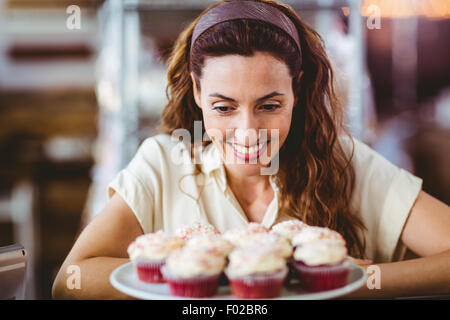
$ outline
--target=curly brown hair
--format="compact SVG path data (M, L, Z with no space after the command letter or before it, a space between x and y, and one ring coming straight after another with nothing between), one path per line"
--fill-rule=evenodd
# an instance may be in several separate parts
M270 24L256 20L244 19L222 22L209 29L200 36L191 49L191 40L194 28L201 16L209 10L227 2L221 1L210 6L181 33L175 43L168 60L168 84L166 90L168 102L163 111L161 121L156 133L170 134L178 128L185 128L194 138L194 122L203 120L201 109L195 103L193 92L193 85L190 75L192 70L198 89L205 58L231 54L252 56L255 51L267 52L286 63L293 78L292 83L295 100L292 117L292 124L287 138L279 152L279 169L276 177L280 192L279 210L310 225L328 227L341 233L346 241L349 254L355 257L365 258L365 242L362 234L366 229L360 217L351 211L350 203L355 181L355 173L351 162L353 149L350 157L346 156L339 137L343 135L352 138L344 124L344 108L335 88L333 70L325 51L323 41L319 34L301 20L295 11L287 5L272 0L252 0L266 3L279 9L292 20L297 29L302 49L302 66L298 65L298 51L294 42L285 32ZM197 173L202 171L196 165ZM304 75L299 75L300 67ZM200 142L206 144L211 142Z

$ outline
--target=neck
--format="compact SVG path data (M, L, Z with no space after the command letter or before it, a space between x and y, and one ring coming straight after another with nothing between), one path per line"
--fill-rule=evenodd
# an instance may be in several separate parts
M269 177L270 176L264 175L246 176L238 175L227 169L225 169L227 177L227 182L234 193L239 199L247 204L251 204L258 200L264 194L273 190L270 184Z

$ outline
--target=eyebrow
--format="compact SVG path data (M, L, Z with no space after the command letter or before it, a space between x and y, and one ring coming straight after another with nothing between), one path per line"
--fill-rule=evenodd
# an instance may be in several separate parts
M273 92L268 94L264 96L257 99L256 102L260 102L275 96L284 95L283 93L280 93L276 91ZM228 100L234 102L238 102L234 99L229 97L227 97L219 93L213 93L208 96L212 97L216 97L221 98L225 100Z

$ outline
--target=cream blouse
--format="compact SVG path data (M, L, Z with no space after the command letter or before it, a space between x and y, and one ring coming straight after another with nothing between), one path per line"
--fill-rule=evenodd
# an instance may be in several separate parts
M165 134L159 134L145 140L127 167L119 172L108 187L108 195L110 199L116 191L132 209L145 234L162 229L172 236L177 228L200 220L212 224L221 232L234 228L244 227L249 221L226 181L225 169L219 152L212 142L202 152L202 174L193 176L194 166L190 159L188 149L184 143ZM395 166L359 140L354 138L355 148L352 161L355 169L355 188L351 200L353 211L359 214L367 230L364 235L366 242L366 255L376 263L402 260L406 249L400 238L405 222L422 186L422 180L408 172ZM291 218L278 210L279 192L274 178L270 176L270 182L275 194L265 213L262 224L269 228L276 222ZM341 138L343 149L349 156L352 148L350 138Z

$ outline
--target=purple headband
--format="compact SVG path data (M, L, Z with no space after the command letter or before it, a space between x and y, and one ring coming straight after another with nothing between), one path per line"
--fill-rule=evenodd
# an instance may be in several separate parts
M227 21L239 19L251 19L263 21L276 26L284 31L293 39L297 46L299 53L299 65L301 65L302 59L301 48L297 30L296 27L289 17L288 17L280 10L266 3L246 0L230 0L226 3L218 6L205 13L199 20L194 29L191 42L191 48L192 48L197 38L205 31L216 24Z

